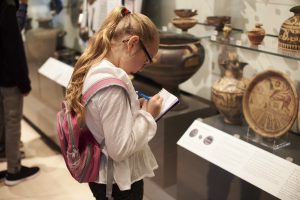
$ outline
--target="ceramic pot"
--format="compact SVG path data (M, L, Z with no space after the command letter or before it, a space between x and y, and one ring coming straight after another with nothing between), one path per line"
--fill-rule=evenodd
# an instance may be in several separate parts
M283 49L283 50L300 51L300 6L296 6L290 9L290 11L294 13L294 16L291 17L284 21L280 29L279 35L278 38L278 44L279 48Z
M187 30L193 27L197 24L197 20L192 18L174 18L172 21L173 25L185 32L187 32Z
M254 29L253 27L253 31L259 32L261 35L265 35L265 30L262 26L264 25L260 23L256 23Z
M76 50L68 48L63 48L65 49L60 49L55 51L54 56L57 59L63 62L72 66L76 63L77 59L77 57L81 54L76 51Z
M230 23L231 21L231 17L229 16L209 16L206 18L207 22L208 25L212 25L215 26L217 31L222 31L224 26L226 23Z
M232 60L228 60L221 66L225 68L224 76L213 84L212 89L212 100L219 112L223 115L225 123L237 125L242 123L243 112L242 103L244 93L247 87L249 81L243 77L243 69L247 63L240 62L236 59Z
M25 48L28 61L32 61L36 62L41 63L45 62L49 57L53 57L56 50L57 40L58 33L62 30L58 29L39 28L37 29L32 29L28 31L27 30L26 37Z
M39 20L38 21L39 28L33 29L31 29L26 32L26 36L25 47L27 59L30 61L41 63L45 62L49 57L53 57L57 48L62 48L64 45L64 37L66 34L66 32L58 28L53 28L52 23L53 25L52 19L48 18L47 19Z
M260 45L262 42L265 36L266 35L261 35L259 32L255 31L248 31L247 34L249 40L252 45Z
M262 27L262 24L259 23L258 22L252 30L247 32L247 35L251 44L253 45L257 45L261 44L265 36L265 31Z
M197 15L197 10L193 9L175 9L174 11L177 16L183 18L189 18L194 16Z
M150 65L145 67L139 74L147 78L151 79L175 95L180 99L180 94L178 86L181 83L187 80L202 66L205 56L205 52L203 47L199 40L200 39L188 34L176 34L160 33L160 43L158 53L154 59L154 63ZM178 110L186 108L187 106L181 98L180 104L174 108Z
M225 24L223 30L223 35L225 39L228 39L230 34L232 30L231 24Z

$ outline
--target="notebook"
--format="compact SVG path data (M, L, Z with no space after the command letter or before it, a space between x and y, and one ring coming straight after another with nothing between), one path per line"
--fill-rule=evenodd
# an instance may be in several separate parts
M160 114L155 118L156 121L160 121L158 120L162 118L162 116L163 116L169 111L176 105L179 103L179 99L174 95L163 88L158 94L163 98L162 106Z

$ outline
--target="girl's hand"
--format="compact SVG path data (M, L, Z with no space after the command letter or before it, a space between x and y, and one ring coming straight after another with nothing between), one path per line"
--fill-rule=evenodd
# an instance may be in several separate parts
M154 118L156 118L159 114L161 110L163 100L162 96L161 98L158 94L156 94L147 101L148 100L143 100L142 109L150 113L153 117Z
M143 106L144 101L147 101L143 98L140 98L138 99L140 104L140 108L144 107Z

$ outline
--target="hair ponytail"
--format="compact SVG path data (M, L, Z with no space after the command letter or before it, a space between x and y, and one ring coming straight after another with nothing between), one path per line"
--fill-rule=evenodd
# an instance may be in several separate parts
M74 66L74 70L67 88L66 93L66 99L68 106L68 110L75 112L81 117L83 117L84 113L83 105L81 103L81 98L83 85L85 77L90 68L94 65L100 62L107 54L111 48L111 41L118 38L124 34L136 34L146 42L150 42L158 38L158 33L155 26L151 20L147 17L141 14L137 13L132 13L126 8L122 6L116 8L107 16L100 29L89 39L87 48L84 51Z

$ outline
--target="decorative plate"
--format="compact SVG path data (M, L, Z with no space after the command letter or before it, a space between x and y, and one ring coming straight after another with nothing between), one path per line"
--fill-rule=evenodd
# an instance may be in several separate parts
M296 90L291 80L282 73L277 71L271 70L267 70L258 74L251 80L243 98L243 111L245 119L252 130L256 133L266 137L274 138L282 135L288 132L295 120L297 116L298 108L298 99Z

